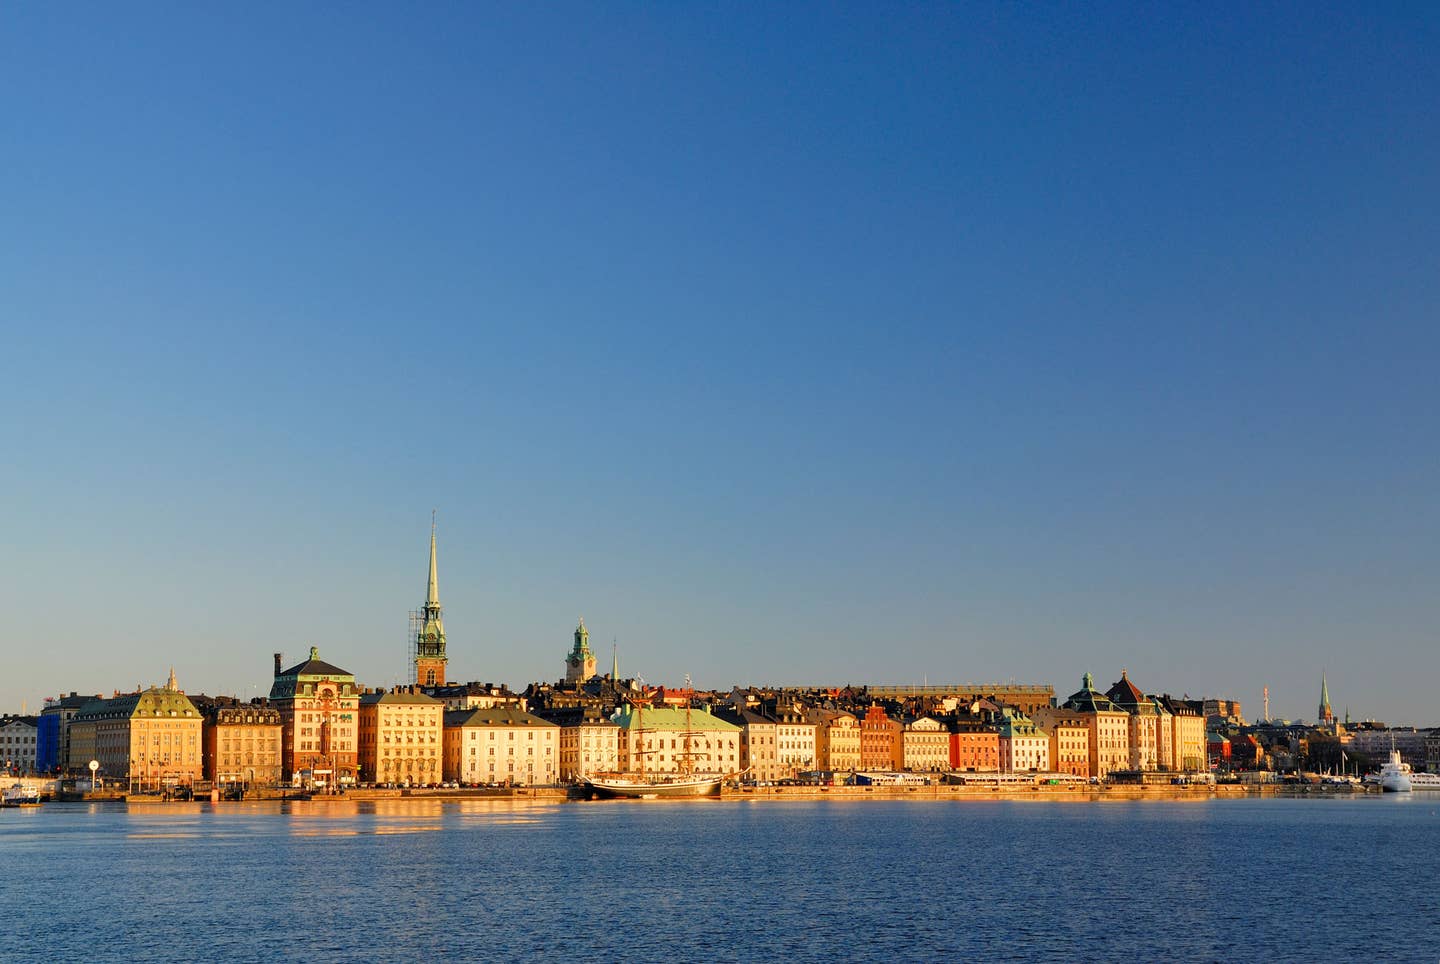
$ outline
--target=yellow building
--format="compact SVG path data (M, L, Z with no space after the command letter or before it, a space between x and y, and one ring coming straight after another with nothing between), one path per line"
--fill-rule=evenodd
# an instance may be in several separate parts
M238 703L233 705L215 705L206 709L204 715L204 777L220 785L273 786L281 781L283 769L282 743L283 739L283 725L279 710L268 706Z
M600 706L576 706L548 710L538 715L559 726L559 779L563 782L574 782L602 773L619 770L618 741L618 726L606 717Z
M1036 711L1033 718L1037 726L1050 735L1050 768L1055 772L1081 777L1090 777L1090 723L1084 716L1074 711L1060 708L1046 708Z
M93 759L100 764L99 776L105 780L124 781L136 791L160 790L189 785L203 779L202 718L195 706L177 687L173 670L166 686L89 702L71 718L71 753L84 765Z
M834 771L852 771L858 769L860 764L860 724L853 714L836 710L816 710L812 709L807 716L816 725L816 769Z
M443 702L418 692L413 688L398 688L390 693L373 692L362 695L359 702L358 751L361 781L369 782L420 785L438 783L443 780Z
M490 708L451 711L444 714L444 778L470 784L542 785L555 784L559 779L559 726L512 706L499 706Z
M1131 715L1116 706L1105 694L1094 689L1092 674L1085 673L1082 689L1067 699L1062 708L1074 711L1086 724L1089 730L1090 776L1104 778L1113 771L1126 769L1130 762L1130 747L1129 740Z
M943 771L950 769L949 732L936 720L928 716L905 721L901 736L903 769L914 771Z

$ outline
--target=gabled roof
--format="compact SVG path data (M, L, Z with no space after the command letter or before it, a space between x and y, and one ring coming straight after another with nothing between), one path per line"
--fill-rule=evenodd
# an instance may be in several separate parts
M298 677L303 675L307 676L338 677L354 677L350 672L314 657L283 671L279 676L291 676Z
M621 728L645 730L677 730L739 732L740 727L703 710L667 708L647 708L637 711L635 707L628 705L617 712L613 719Z
M1142 691L1129 680L1127 672L1122 669L1122 676L1120 680L1113 684L1106 694L1112 701L1126 709L1135 708L1148 703Z
M422 693L403 692L371 693L363 695L360 700L362 706L382 704L389 705L411 705L434 706L443 705L443 701L435 699Z
M445 713L443 723L445 727L486 726L517 727L558 727L558 725L512 706L497 706L470 710L456 710Z

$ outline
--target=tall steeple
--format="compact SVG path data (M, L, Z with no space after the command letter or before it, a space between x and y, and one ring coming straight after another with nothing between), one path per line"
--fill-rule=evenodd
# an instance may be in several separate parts
M432 527L430 545L429 572L427 588L426 605L427 612L432 608L438 612L439 608L437 558L435 513L432 509Z
M1329 723L1333 722L1334 718L1328 694L1328 683L1325 672L1322 670L1322 684L1318 716L1319 721L1323 723Z
M596 675L596 660L588 644L588 631L584 624L583 617L580 617L577 628L574 632L574 645L566 660L566 682L573 684L581 683Z
M432 509L432 523L426 600L420 614L422 623L414 641L415 658L415 683L428 686L441 686L445 684L445 670L448 659L446 653L446 639L438 590L437 544L435 514Z

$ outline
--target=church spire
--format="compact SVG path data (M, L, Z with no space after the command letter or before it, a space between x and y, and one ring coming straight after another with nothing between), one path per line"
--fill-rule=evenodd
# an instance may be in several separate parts
M432 523L426 600L420 614L421 624L414 642L415 683L428 686L445 686L446 639L438 590L437 544L435 514L432 509Z
M427 590L426 606L427 610L431 608L439 609L437 562L435 510L432 510L432 527L430 545L429 572Z
M1328 693L1328 683L1325 672L1322 670L1322 685L1320 699L1319 712L1318 714L1320 722L1328 723L1333 721L1333 714Z

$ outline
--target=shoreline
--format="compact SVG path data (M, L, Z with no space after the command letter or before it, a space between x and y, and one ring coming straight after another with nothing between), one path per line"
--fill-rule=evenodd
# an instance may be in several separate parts
M694 801L745 801L888 800L937 801L1014 800L1088 802L1152 800L1188 802L1217 799L1280 798L1343 798L1380 796L1379 792L1343 787L1273 784L1110 785L1102 786L1081 785L1020 787L972 785L919 786L803 786L726 789L719 796L698 798ZM524 787L511 789L479 788L447 790L353 790L334 795L308 795L291 792L256 792L243 800L167 799L154 795L98 794L64 794L53 802L132 805L158 808L181 805L208 804L219 808L260 803L300 804L320 808L351 803L396 802L613 802L589 800L570 787ZM643 803L667 801L613 801Z

